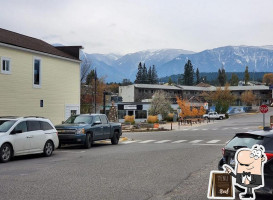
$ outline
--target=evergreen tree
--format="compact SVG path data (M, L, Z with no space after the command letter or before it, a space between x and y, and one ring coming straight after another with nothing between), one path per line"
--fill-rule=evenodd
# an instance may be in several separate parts
M168 85L172 85L172 81L171 77L169 77L168 84Z
M146 84L148 83L148 76L147 69L145 65L145 64L144 62L142 73L142 79L141 83Z
M158 82L158 77L157 72L155 68L155 65L153 65L152 70L152 77L151 75L152 79L152 84L157 84Z
M226 76L224 67L222 65L222 68L218 70L218 81L220 85L220 86L224 86L226 82Z
M245 80L245 84L246 86L249 81L250 77L248 70L248 66L246 66L244 78Z
M233 86L238 86L239 80L238 76L236 75L238 74L232 73L231 80L230 81L230 85Z
M86 85L88 85L92 83L92 81L95 77L95 70L91 70L89 74L87 75L86 80Z
M142 63L140 62L138 66L138 70L135 81L133 82L138 83L142 83L143 72Z
M150 65L148 72L148 84L152 84L152 69Z
M187 85L191 85L191 87L194 83L194 72L192 64L190 60L187 60L189 61L185 64L184 69L184 84Z
M199 69L197 67L196 72L196 85L200 83L200 78Z

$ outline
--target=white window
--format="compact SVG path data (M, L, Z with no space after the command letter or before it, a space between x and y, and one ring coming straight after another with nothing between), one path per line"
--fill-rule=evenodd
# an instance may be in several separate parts
M11 63L10 59L6 58L3 58L2 56L1 61L1 73L6 74L11 74Z
M41 86L41 76L42 78L41 73L41 59L37 58L34 58L33 63L33 87L38 88L42 87Z

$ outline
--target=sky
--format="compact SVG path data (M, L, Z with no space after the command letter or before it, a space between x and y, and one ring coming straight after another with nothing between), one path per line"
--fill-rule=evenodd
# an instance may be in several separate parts
M235 45L248 45L252 46L273 45L273 16L272 12L273 4L273 0L95 0L0 0L1 4L0 21L0 27L12 31L33 37L41 39L51 44L76 45L80 45L84 47L84 51L88 53L106 53L125 54L150 49L164 49L168 48L189 50L197 52L222 46Z

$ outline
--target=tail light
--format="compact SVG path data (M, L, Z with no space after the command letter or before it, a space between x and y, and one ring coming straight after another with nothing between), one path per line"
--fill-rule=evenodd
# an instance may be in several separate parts
M225 152L225 148L222 148L222 154L224 157Z
M273 153L265 153L267 157L267 159L268 161L272 159L273 157Z

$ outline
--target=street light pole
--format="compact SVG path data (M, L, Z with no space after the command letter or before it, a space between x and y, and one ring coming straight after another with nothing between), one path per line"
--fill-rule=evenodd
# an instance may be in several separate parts
M95 76L94 74L95 78L94 76L95 82L95 93L94 97L95 103L94 101L95 105L95 114L96 112L96 92L97 86L96 81L97 83L97 78L96 67L95 70Z

